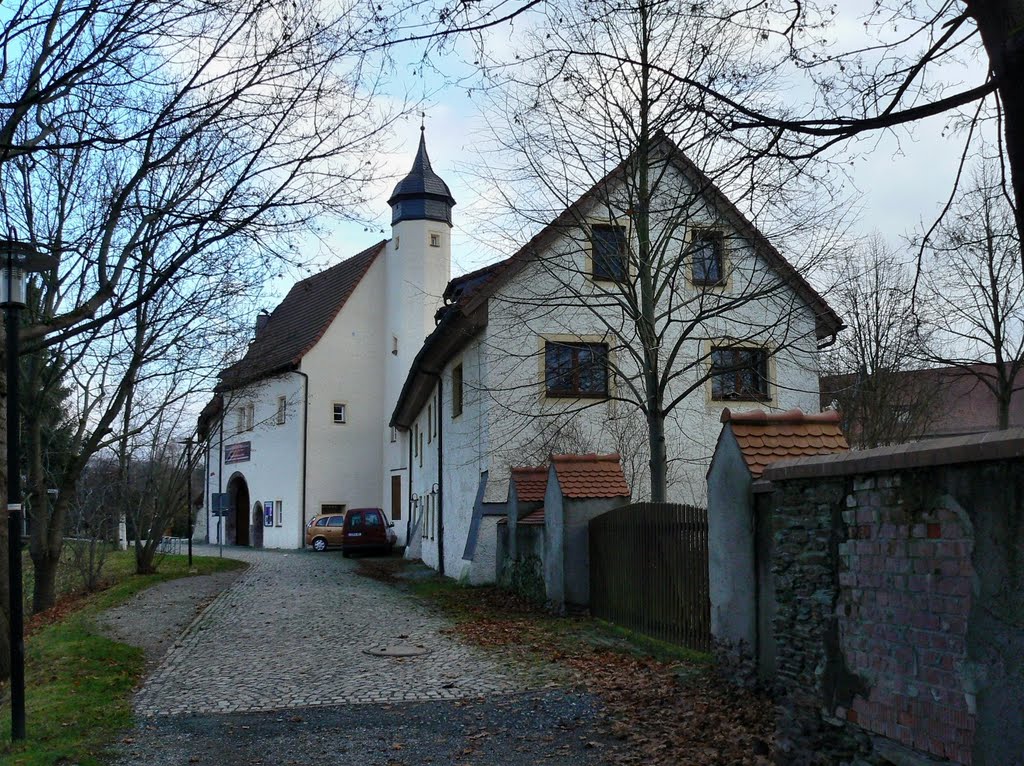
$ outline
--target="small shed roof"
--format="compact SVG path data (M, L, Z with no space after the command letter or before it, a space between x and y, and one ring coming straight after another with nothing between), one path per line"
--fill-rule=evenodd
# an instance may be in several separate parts
M578 455L551 455L551 463L556 473L563 497L582 499L595 498L629 497L630 491L622 471L619 453L603 455L592 454Z
M511 479L515 484L518 500L524 502L534 502L543 501L546 491L548 475L548 469L544 466L537 467L516 467L511 469Z
M797 409L779 413L768 413L763 411L733 412L726 408L722 413L721 422L730 428L753 478L758 479L768 465L782 459L804 456L829 454L848 450L849 446L840 428L840 416L838 412L825 412L814 414L806 414Z

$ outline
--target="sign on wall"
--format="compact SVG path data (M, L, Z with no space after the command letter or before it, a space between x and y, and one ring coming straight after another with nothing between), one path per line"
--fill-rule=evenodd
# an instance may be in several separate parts
M275 516L274 511L275 505L273 500L264 501L263 507L264 513L264 526L269 527L273 526Z
M246 441L224 446L224 460L225 464L244 462L250 460L251 450L251 441Z
M221 516L226 515L229 505L228 493L211 493L211 508L213 516Z

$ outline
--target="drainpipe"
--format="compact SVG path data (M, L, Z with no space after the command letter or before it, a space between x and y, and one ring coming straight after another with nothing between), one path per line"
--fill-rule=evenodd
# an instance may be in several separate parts
M305 530L307 521L306 510L307 478L308 436L308 411L309 407L308 386L308 375L297 368L294 372L304 379L303 392L303 432L301 486L301 493L300 504L302 521L299 532L299 549L303 550L305 546Z
M408 508L406 530L406 548L408 549L411 544L411 517L413 513L412 497L413 461L413 456L412 452L413 448L411 430L409 433L408 445L407 498Z
M437 502L439 574L445 576L444 539L444 510L443 445L442 394L443 390L441 374L435 374L438 390L436 413L436 419L438 431L437 442L437 472L438 498Z
M224 420L226 413L226 400L222 405L219 427L220 432L219 439L218 493L220 505L218 520L218 529L217 536L218 540L219 556L223 557L224 516L223 489L224 449Z

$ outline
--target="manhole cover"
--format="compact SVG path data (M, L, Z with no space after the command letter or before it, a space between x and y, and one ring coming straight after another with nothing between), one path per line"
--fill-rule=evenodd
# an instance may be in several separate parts
M422 645L404 644L395 644L368 648L363 650L366 654L373 656L397 658L420 656L427 654L431 651Z

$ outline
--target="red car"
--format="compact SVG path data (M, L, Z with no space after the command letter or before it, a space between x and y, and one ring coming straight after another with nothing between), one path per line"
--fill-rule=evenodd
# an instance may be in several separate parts
M381 509L377 508L346 509L342 538L342 555L346 556L357 551L375 550L390 554L398 539L393 529L394 523L388 520Z

